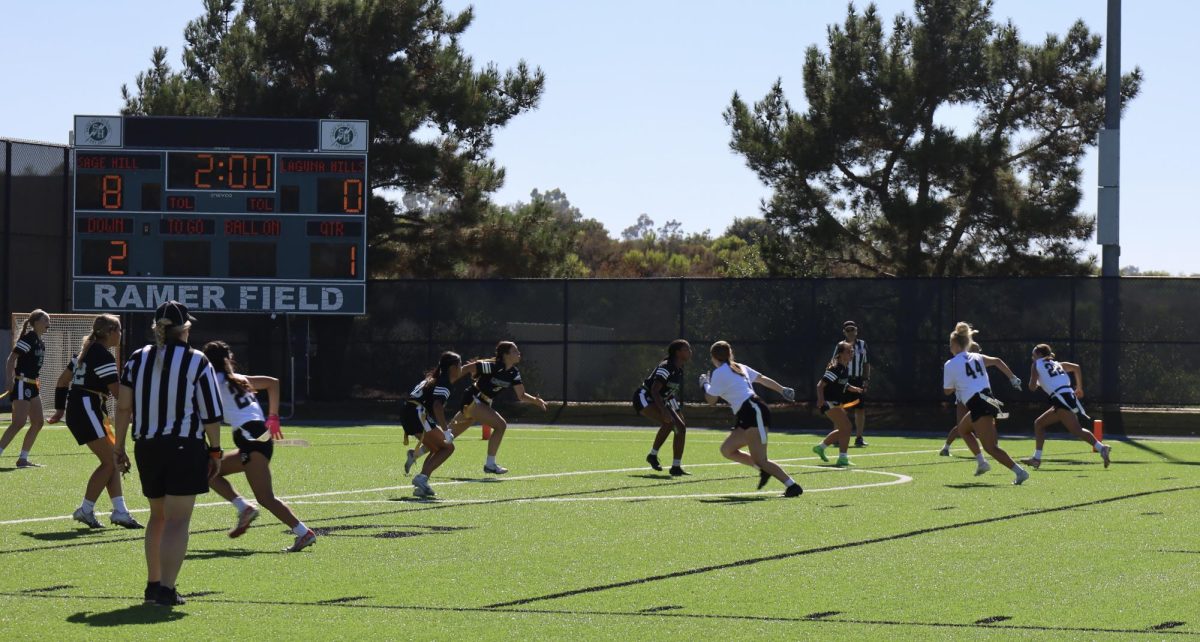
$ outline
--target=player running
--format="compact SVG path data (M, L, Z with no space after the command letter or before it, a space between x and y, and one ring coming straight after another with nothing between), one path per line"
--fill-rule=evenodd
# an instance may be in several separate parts
M121 331L120 319L110 314L101 314L94 319L92 332L85 338L78 353L58 380L55 395L55 412L50 421L55 424L62 417L64 405L67 426L79 445L85 445L97 456L99 463L87 482L83 500L72 516L74 520L93 528L102 528L94 513L95 504L101 492L106 489L114 506L109 518L112 524L131 529L144 528L129 513L124 500L121 475L114 459L114 439L107 414L107 398L119 394L119 380L117 364L109 349L120 345Z
M402 408L401 417L404 434L416 437L421 443L421 448L431 454L424 462L420 473L413 478L414 497L434 497L436 493L429 485L429 476L454 453L453 434L441 426L447 426L445 407L450 397L453 384L462 376L462 361L460 355L447 351L442 354L436 368L432 370L414 387ZM416 457L414 450L409 450L404 473L409 472Z
M726 341L718 341L711 346L710 355L714 370L710 378L708 374L700 374L700 384L710 405L716 405L721 398L728 402L735 415L735 422L732 432L720 447L721 454L728 459L758 469L760 473L758 488L763 488L772 476L785 484L784 497L796 497L803 493L802 487L767 456L768 429L771 421L769 407L753 392L755 383L779 393L790 402L796 398L794 389L785 387L748 366L735 362L733 348ZM741 451L748 446L749 454Z
M12 412L11 423L0 439L0 455L28 420L30 427L24 439L16 464L17 468L39 467L29 460L29 454L44 423L38 378L44 362L45 344L41 337L50 327L50 315L39 308L32 312L22 325L18 339L5 363L5 381L12 381L11 396Z
M956 420L955 425L948 433L944 445L939 454L943 456L950 456L950 449L952 444L960 435L959 426L969 413L965 405L961 402L956 401ZM964 440L972 454L976 457L978 464L977 474L982 474L990 470L990 465L986 461L983 456L977 440L973 435L967 434ZM982 352L980 345L972 340L967 351L974 353ZM997 415L997 419L1004 419L1008 414L1002 411Z
M668 472L674 477L688 474L681 467L686 438L686 425L681 414L681 407L677 397L682 386L684 372L683 367L691 358L692 350L687 340L679 339L668 345L667 356L653 370L634 393L633 402L635 412L655 422L659 427L646 460L654 470L661 472L662 468L657 455L669 435L674 432L672 465Z
M839 456L835 465L839 467L850 466L848 451L851 433L854 429L847 410L856 407L859 403L863 388L854 385L848 366L856 356L855 346L847 341L837 344L833 357L817 385L817 404L821 413L826 415L834 425L835 429L826 436L822 443L813 447L813 451L825 462L829 461L825 451L826 447L837 443L839 447Z
M1036 469L1040 467L1046 428L1060 421L1071 434L1090 445L1101 455L1105 469L1110 466L1110 448L1097 439L1091 431L1081 427L1080 419L1089 419L1080 400L1084 394L1081 368L1078 364L1057 361L1050 345L1042 343L1033 349L1029 389L1035 392L1039 387L1049 396L1050 408L1037 418L1034 425L1036 442L1033 456L1021 461ZM1071 380L1072 374L1076 383L1073 389Z
M1001 359L968 351L975 332L967 323L959 322L950 337L950 350L954 356L944 364L944 378L943 387L946 394L955 394L958 401L964 404L969 414L959 425L959 431L965 438L968 434L976 433L985 451L1015 474L1014 485L1020 485L1029 477L1029 473L1012 459L999 445L994 420L1002 405L992 394L987 373L987 367L996 367L1008 377L1014 389L1020 390L1021 381ZM981 474L991 468L984 462L976 474Z
M492 403L499 394L509 389L513 390L519 403L537 404L544 413L547 407L545 401L526 392L517 364L521 361L521 354L516 344L510 341L502 341L497 344L494 358L473 361L461 366L460 374L470 374L474 381L465 394L464 405L449 424L453 437L457 437L477 422L492 427L492 434L488 441L487 456L483 470L490 474L505 474L509 470L496 462L496 457L508 423L493 407ZM406 473L417 459L430 450L423 444L411 453L405 465Z
M230 474L244 473L259 506L264 507L289 528L297 539L284 552L297 552L315 543L317 535L295 516L291 508L274 495L270 465L273 454L273 435L281 434L279 412L280 387L278 379L265 376L244 376L236 372L237 364L229 345L222 341L212 341L204 346L203 353L214 369L225 420L232 428L233 440L238 449L223 452L219 475L209 480L209 487L235 507L238 515L236 525L228 534L232 539L242 536L259 514L258 508L244 500L226 479ZM255 393L265 389L268 394L269 414L265 416Z

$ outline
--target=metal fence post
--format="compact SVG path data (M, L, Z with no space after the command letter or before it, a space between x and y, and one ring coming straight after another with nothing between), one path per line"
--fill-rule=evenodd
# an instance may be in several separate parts
M562 409L566 407L569 400L568 356L569 336L569 293L570 279L563 278L563 296L562 361Z
M11 315L10 303L11 297L10 287L13 263L11 255L12 221L11 211L12 193L12 143L4 140L4 179L3 202L0 202L0 210L3 214L3 220L4 236L3 240L4 250L4 266L2 281L0 285L0 319L4 319L0 323L8 323Z

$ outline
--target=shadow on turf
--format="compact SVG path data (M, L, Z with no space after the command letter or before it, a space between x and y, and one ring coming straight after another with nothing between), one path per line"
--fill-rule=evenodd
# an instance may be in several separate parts
M944 486L952 489L965 490L985 488L993 488L997 487L997 484L978 482L966 482L968 483L946 484Z
M187 616L183 611L151 605L139 604L102 612L94 612L85 611L74 614L66 618L67 622L95 627L113 627L130 625L149 624L176 621Z
M23 536L40 541L51 542L65 542L72 541L104 534L106 529L79 528L70 530L38 533L28 531L22 532ZM122 532L109 529L107 532Z
M188 550L185 560L207 560L231 558L236 559L249 557L255 555L266 553L268 551L255 551L244 549L206 549L194 550Z
M1155 448L1134 439L1126 439L1121 442L1130 445L1138 449L1158 456L1165 460L1169 464L1193 466L1200 466L1200 462L1182 460L1167 452ZM1161 462L1136 462L1139 463L1163 463Z
M725 496L722 497L699 499L697 503L714 504L737 505L748 503L766 501L773 498L766 496Z

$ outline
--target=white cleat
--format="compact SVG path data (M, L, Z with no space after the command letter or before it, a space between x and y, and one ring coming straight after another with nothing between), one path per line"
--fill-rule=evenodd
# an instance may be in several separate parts
M432 488L428 485L428 478L424 475L418 475L413 478L414 496L419 497L434 497L436 494Z
M1030 477L1030 475L1024 468L1020 468L1015 471L1015 478L1013 482L1014 485L1020 485Z
M84 524L92 528L103 528L102 524L97 520L93 511L85 511L82 507L78 507L74 512L72 516L74 520Z
M133 530L144 529L144 526L137 521L129 512L117 512L115 511L110 514L110 522L114 525Z
M415 450L410 449L407 451L406 460L404 466L404 472L405 476L409 476L411 468L415 465L416 461L416 457Z
M989 463L985 461L978 463L977 468L975 472L975 476L980 476L985 474L991 470L991 467Z
M497 464L495 465L485 465L483 469L485 473L500 475L505 474L510 471L508 469Z
M1104 445L1100 451L1103 461L1104 467L1108 468L1111 462L1110 458L1111 448L1110 446Z

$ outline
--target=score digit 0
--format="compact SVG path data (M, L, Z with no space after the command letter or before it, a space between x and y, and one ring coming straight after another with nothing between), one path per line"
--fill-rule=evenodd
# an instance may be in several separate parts
M347 213L361 213L363 202L363 181L359 179L347 179L343 181L343 211Z

